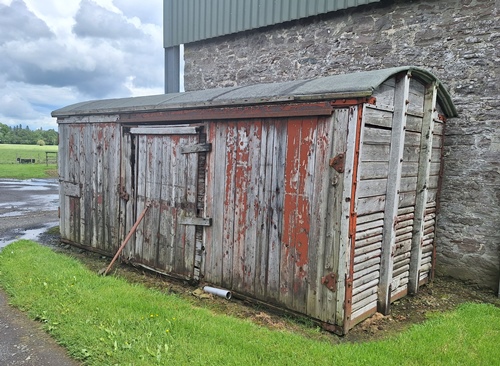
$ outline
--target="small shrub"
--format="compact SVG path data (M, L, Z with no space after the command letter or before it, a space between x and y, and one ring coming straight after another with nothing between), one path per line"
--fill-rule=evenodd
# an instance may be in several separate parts
M41 139L37 141L37 145L41 146L45 146L45 141Z

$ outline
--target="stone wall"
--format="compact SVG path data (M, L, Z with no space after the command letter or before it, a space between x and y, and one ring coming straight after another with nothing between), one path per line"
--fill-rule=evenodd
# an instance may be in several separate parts
M500 0L443 0L411 1L395 0L356 8L186 45L185 50L185 90L191 90L310 78L335 74L405 65L416 65L428 69L441 79L450 92L460 116L449 120L447 124L445 145L445 162L437 236L438 250L437 272L473 282L498 290L500 259L500 100L499 94Z

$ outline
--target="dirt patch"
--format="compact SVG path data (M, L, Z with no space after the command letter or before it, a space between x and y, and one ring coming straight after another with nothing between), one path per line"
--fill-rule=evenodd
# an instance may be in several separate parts
M387 338L427 319L430 313L453 310L459 305L466 302L490 303L500 307L500 299L491 291L479 288L473 284L469 284L449 278L439 277L435 278L434 282L422 287L416 296L408 296L395 302L391 306L391 314L387 316L378 313L351 329L347 335L340 337L324 331L313 321L308 318L288 315L258 304L235 298L228 301L219 297L209 296L197 297L192 294L197 288L185 282L174 280L153 272L123 264L117 263L111 271L111 275L122 277L130 282L142 284L150 288L154 288L166 293L174 293L184 298L196 306L208 308L217 313L250 320L257 324L273 329L287 330L302 334L310 338L327 340L332 343L357 342L370 341ZM97 273L108 266L111 259L101 255L60 243L57 231L53 229L39 236L38 241L44 245L50 246L54 251L68 255L79 260L91 270Z

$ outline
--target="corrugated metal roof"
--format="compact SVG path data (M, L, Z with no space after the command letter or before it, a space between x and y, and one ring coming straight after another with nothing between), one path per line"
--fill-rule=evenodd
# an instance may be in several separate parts
M378 0L238 0L164 0L164 48L243 31L267 26L284 22L372 3L381 1Z
M149 96L89 101L71 105L51 112L53 117L60 117L80 115L124 113L147 111L151 112L181 109L243 105L308 100L334 99L370 96L377 87L390 77L400 72L411 71L412 75L426 83L437 81L439 86L438 91L438 101L446 115L450 117L456 116L457 112L447 91L433 74L426 70L416 67L405 66L393 68L323 77L315 79L266 84L261 84L239 87L212 89L180 93L175 93Z

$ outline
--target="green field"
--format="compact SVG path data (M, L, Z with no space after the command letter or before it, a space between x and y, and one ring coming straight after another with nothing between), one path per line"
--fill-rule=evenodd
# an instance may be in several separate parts
M0 178L14 178L18 179L41 178L52 178L57 177L57 173L56 154L52 154L58 151L58 146L49 146L6 144L0 144ZM35 159L35 164L20 164L17 159ZM47 156L46 151L52 153ZM47 157L49 160L47 165Z

